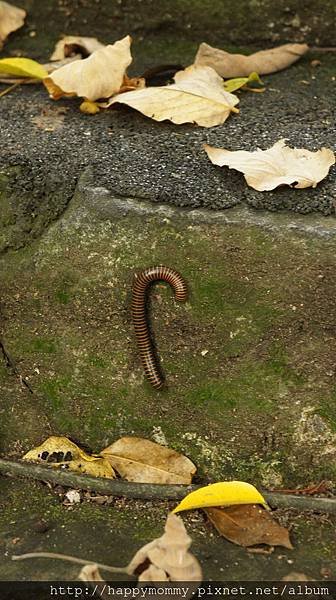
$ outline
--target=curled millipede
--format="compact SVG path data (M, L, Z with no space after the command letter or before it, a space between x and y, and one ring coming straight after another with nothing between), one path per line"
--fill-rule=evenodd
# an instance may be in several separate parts
M164 382L158 366L146 318L146 301L147 289L150 284L157 280L162 280L168 282L174 291L176 301L184 302L187 298L187 286L182 276L176 271L168 267L162 266L148 268L136 275L134 280L131 310L135 333L145 374L152 386L158 389L163 386Z

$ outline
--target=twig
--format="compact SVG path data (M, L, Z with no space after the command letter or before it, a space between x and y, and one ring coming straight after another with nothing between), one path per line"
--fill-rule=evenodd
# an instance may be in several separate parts
M5 95L10 92L21 84L21 81L14 83L0 92L0 98L4 96Z
M8 368L10 368L19 379L21 384L25 386L29 391L29 392L33 394L33 390L28 382L21 374L17 368L15 363L13 359L7 350L1 338L0 339L0 354L1 352Z
M83 559L70 555L60 554L62 553L42 552L33 552L20 555L13 555L11 560L23 560L28 559L39 558L58 559L67 561L78 564L92 564L96 565L99 569L114 573L124 573L128 574L127 567L115 567L99 563L95 561Z
M93 491L101 494L135 499L150 500L181 500L189 493L203 486L199 485L168 485L130 482L117 479L94 477L61 470L50 467L42 466L31 463L16 462L0 459L0 473L43 481L47 481L55 484L73 488ZM264 498L272 508L283 508L314 511L324 513L336 514L336 499L328 498L300 496L262 491Z

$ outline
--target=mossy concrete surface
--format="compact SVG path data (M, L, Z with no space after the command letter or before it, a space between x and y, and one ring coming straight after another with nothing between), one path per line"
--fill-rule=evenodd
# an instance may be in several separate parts
M197 481L207 482L237 478L270 488L304 486L326 479L335 483L336 429L334 260L336 239L262 228L248 223L195 222L186 211L143 205L142 212L98 191L85 196L85 185L79 186L65 213L28 247L2 254L1 339L17 370L1 364L1 455L16 459L50 435L67 435L88 451L97 452L123 435L141 436L163 443L189 456L198 465ZM103 507L85 503L68 512L46 487L2 479L0 539L7 555L33 549L71 551L106 562L123 562L139 546L160 532L169 506L129 503ZM286 574L293 561L316 577L322 567L334 568L329 539L334 528L330 520L277 513L298 532L295 553L278 552L272 557L252 556L222 540L197 515L189 519L196 550L209 576L221 578L260 578ZM166 264L179 270L188 282L190 298L186 304L175 304L170 288L160 282L151 289L150 318L167 383L165 391L155 391L145 382L132 328L130 307L133 273L152 264ZM69 573L64 565L8 563L0 577L44 577ZM52 522L51 533L30 532L39 517ZM130 540L120 556L120 539Z
M162 0L158 3L154 0L62 0L20 0L17 4L26 9L28 14L24 29L13 36L5 51L25 52L35 58L39 58L50 51L50 44L55 43L61 34L74 34L95 36L107 43L119 36L130 33L140 45L145 40L149 47L168 35L171 39L171 48L182 40L186 42L199 43L203 41L213 44L249 45L254 44L277 44L287 42L306 42L312 45L329 46L334 45L334 28L336 13L334 0L301 0L279 0L275 2L271 0Z

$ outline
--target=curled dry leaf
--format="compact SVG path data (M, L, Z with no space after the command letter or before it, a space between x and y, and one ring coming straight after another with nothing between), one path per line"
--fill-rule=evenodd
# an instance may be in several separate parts
M191 483L192 478L196 471L196 467L191 460L171 449L162 446L149 440L136 437L123 437L102 451L101 455L108 460L114 469L118 472L120 476L130 481L135 481L143 483L178 484L187 484Z
M213 68L220 75L225 78L238 77L245 77L254 71L261 75L277 72L290 66L300 58L307 52L308 48L307 44L287 44L274 48L260 51L248 56L237 54L232 54L223 50L212 47L206 43L202 43L199 47L195 60L195 65L205 65Z
M267 505L263 497L254 486L248 483L239 481L232 481L228 482L220 482L200 488L186 496L173 511L175 513L185 510L190 510L200 508L204 508L216 506L225 506L245 504L261 504L267 508Z
M204 147L212 163L219 166L227 166L243 173L249 186L259 191L271 190L280 185L286 184L299 188L316 187L318 183L327 176L330 168L335 162L335 156L332 150L325 148L312 152L305 149L294 149L287 147L284 139L277 141L270 149L264 151L259 149L251 152L245 151L231 151L206 145Z
M65 36L60 40L58 41L50 58L51 61L60 61L74 55L79 55L83 58L86 58L97 50L106 47L96 39L92 37L70 36Z
M206 508L205 512L212 523L220 534L230 541L241 546L246 547L262 544L266 544L270 546L282 546L292 550L293 547L289 538L289 534L288 530L281 526L274 520L270 514L261 507L256 505L249 504L247 505L234 506L223 508Z
M64 96L79 96L91 101L94 101L101 98L108 98L118 93L122 85L124 76L127 68L132 60L130 49L131 40L130 36L126 36L125 38L105 47L98 49L86 59L75 61L56 70L48 77L43 81L51 97L56 100Z
M117 95L104 106L108 107L115 103L120 103L132 107L147 116L157 121L169 120L176 124L189 123L195 123L201 126L209 127L221 124L228 118L231 112L240 112L235 107L239 100L236 96L224 90L222 79L210 67L192 66L178 72L174 76L174 84L136 90Z
M127 572L132 575L138 570L140 566L149 562L149 566L141 573L141 580L146 581L147 577L153 582L156 575L160 581L164 572L168 581L202 581L202 571L200 565L195 557L189 552L189 548L192 542L186 531L185 527L181 518L171 513L168 515L165 527L165 533L160 537L147 544L137 552L127 567Z
M66 467L71 470L90 475L101 477L115 478L115 474L108 460L102 457L90 456L83 451L75 444L65 437L61 437L51 436L39 446L30 451L23 456L23 460L41 462L46 463L56 467Z
M26 16L26 12L22 9L0 0L0 51L3 46L5 41L10 33L15 31L20 28L23 24Z

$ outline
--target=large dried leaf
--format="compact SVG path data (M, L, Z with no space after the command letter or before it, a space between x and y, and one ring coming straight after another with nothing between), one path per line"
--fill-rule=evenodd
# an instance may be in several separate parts
M247 504L249 505L232 506L225 508L206 508L205 512L220 534L230 541L241 546L246 547L253 546L259 544L266 544L270 546L283 546L289 549L293 548L289 538L289 534L288 530L281 526L273 519L269 513L259 506Z
M200 508L204 508L216 506L225 506L245 504L261 504L266 507L268 507L263 497L254 486L248 483L239 481L232 481L228 482L220 482L200 488L186 496L173 511L175 513L185 510L190 510Z
M92 101L102 98L108 98L118 93L122 85L124 76L127 68L132 60L130 49L131 40L130 36L126 36L125 38L105 47L97 50L86 59L74 61L56 70L47 78L44 81L50 95L54 99L58 99L64 96L76 96L83 97Z
M192 541L185 529L182 519L174 514L169 514L165 526L165 533L160 537L147 544L137 552L127 567L127 572L132 575L138 570L140 566L149 563L148 567L141 573L141 580L146 581L147 578L152 581L162 581L164 572L168 581L202 581L202 571L197 559L188 551Z
M209 127L221 124L228 118L231 112L240 112L234 106L240 101L236 96L224 90L223 82L213 69L208 67L192 66L177 73L174 78L176 83L162 87L154 87L137 90L117 95L106 106L113 104L117 102L131 107L157 121L169 120L176 124L189 123L196 123L201 126Z
M22 9L0 0L0 50L1 50L7 37L10 33L15 31L20 28L23 24L26 16L26 12Z
M101 477L114 478L115 474L111 465L106 458L88 455L75 444L65 437L61 437L51 436L39 446L31 450L24 455L23 459L29 461L43 462L56 467L66 467L71 470L90 475Z
M50 58L51 61L60 61L74 55L79 55L86 58L97 50L106 47L95 38L91 37L71 36L66 36L58 41Z
M107 459L115 470L124 478L130 481L135 481L143 483L180 484L186 484L191 483L192 477L196 471L195 465L186 457L171 449L162 446L149 440L136 437L123 437L102 451L101 455Z
M286 146L285 140L280 140L269 149L264 151L259 149L251 152L245 151L231 151L206 145L204 147L212 163L219 166L227 166L244 173L247 184L259 191L271 190L280 185L286 184L299 188L316 187L318 183L327 176L330 168L335 162L335 156L332 150L325 148L312 152L305 149L293 149Z
M212 47L206 43L202 43L199 47L195 60L195 65L205 65L213 68L220 75L225 78L238 77L245 77L254 71L261 75L277 72L291 65L307 52L308 48L307 44L287 44L274 48L260 51L248 56L237 54L232 54L223 50Z

